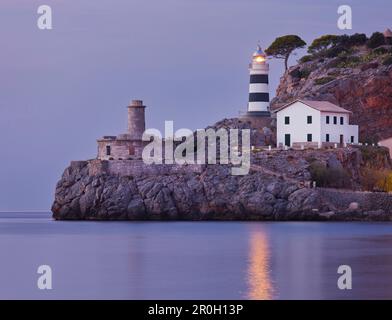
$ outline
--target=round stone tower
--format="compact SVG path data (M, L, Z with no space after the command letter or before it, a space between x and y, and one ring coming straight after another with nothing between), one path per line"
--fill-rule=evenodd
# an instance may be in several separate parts
M135 140L141 140L142 138L143 133L145 130L145 107L142 100L132 100L129 106L128 107L128 134L130 135L130 139Z

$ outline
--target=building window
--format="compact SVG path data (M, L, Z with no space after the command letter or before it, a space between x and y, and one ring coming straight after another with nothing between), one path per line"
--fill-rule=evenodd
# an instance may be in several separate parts
M106 146L106 154L107 156L111 155L111 146Z
M329 124L330 122L330 116L326 116L326 124Z
M353 139L355 139L354 136L351 136L351 143L354 143L355 140Z
M340 124L343 125L344 123L344 118L342 117L340 117Z
M134 146L129 146L129 155L134 155L135 154L135 150Z
M290 124L290 117L289 116L285 116L285 123L286 125Z
M307 123L310 124L312 123L312 116L307 116Z
M337 123L337 116L334 116L333 119L335 126Z
M307 142L312 142L312 134L307 134Z
M330 142L330 135L328 134L326 134L326 142Z

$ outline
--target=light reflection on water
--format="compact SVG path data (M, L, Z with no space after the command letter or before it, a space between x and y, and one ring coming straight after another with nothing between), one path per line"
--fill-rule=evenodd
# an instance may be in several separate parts
M51 220L49 214L0 214L0 298L47 299L61 298L66 299L351 299L383 299L392 298L392 223L321 223L287 222L279 223L243 222L63 222ZM37 266L48 263L53 269L53 290L44 292L37 289ZM342 264L351 265L353 272L353 290L343 292L337 288L337 267Z
M250 235L249 252L249 268L248 275L249 291L248 298L254 300L270 300L273 296L273 289L270 271L270 257L269 246L267 236L263 231L252 231Z

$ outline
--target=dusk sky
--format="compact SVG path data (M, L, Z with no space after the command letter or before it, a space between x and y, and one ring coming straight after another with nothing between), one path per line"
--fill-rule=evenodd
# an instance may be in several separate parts
M126 131L126 107L131 99L143 99L147 107L146 112L147 128L163 129L164 120L173 120L176 128L203 128L223 118L234 117L246 109L248 94L248 64L258 41L265 49L278 35L297 34L308 43L322 34L365 33L369 36L373 32L392 28L392 4L390 0L357 1L295 0L44 0L1 0L0 21L0 130L1 144L0 177L0 211L15 210L49 210L54 197L55 184L71 160L91 159L96 156L96 139L103 135L115 135ZM337 7L343 4L351 5L353 12L353 30L341 31L337 28ZM40 30L37 26L37 8L43 4L51 6L53 13L53 30ZM272 60L270 68L271 96L274 96L279 79L283 72L283 60ZM291 66L305 51L300 51L290 61Z

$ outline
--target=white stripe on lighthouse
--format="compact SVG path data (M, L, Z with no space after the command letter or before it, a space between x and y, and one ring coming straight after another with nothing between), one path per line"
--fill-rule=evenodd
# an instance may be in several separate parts
M264 83L251 83L249 87L249 93L255 93L259 92L264 93L268 93L269 91L268 84Z
M248 111L251 112L268 111L269 109L269 102L249 102L248 105Z

